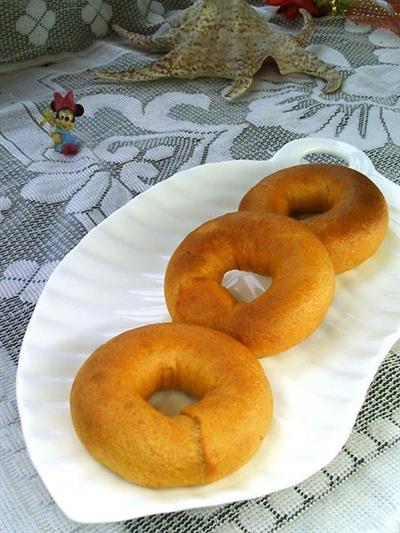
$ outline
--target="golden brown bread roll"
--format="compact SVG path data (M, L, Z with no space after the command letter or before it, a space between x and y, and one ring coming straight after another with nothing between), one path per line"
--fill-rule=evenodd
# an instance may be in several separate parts
M205 484L220 479L243 465L259 447L270 424L272 413L272 399L269 384L260 364L244 346L223 333L206 328L168 323L146 326L125 332L98 348L78 371L71 392L71 409L74 426L79 437L93 457L126 480L149 487L170 487ZM184 407L178 416L165 416L146 401L154 392L166 389L179 389L197 398L198 402Z
M174 252L167 267L165 282L165 297L170 314L175 322L191 323L214 328L225 332L247 346L256 356L261 357L274 354L290 348L311 334L323 320L334 294L335 278L333 267L325 248L317 238L302 223L285 216L255 212L243 211L225 215L205 223L188 235ZM272 276L272 284L263 294L249 303L239 302L221 285L224 274L234 269Z
M367 259L376 251L386 234L388 223L388 209L383 195L375 184L364 175L352 169L338 165L324 164L306 164L283 169L263 179L244 196L238 209L274 213L295 217L302 213L310 213L302 221L322 242L326 246L336 272L339 273L353 268Z

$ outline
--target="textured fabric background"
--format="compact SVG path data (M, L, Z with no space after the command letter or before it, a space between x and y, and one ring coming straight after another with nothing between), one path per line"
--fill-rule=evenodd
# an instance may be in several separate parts
M191 4L191 0L131 0L0 0L0 62L7 63L30 59L46 54L51 55L63 52L71 52L83 49L92 43L97 37L103 37L111 32L110 22L124 25L127 29L149 33L153 28L164 20L166 12L172 9L182 9Z
M152 56L135 51L115 40L98 41L75 57L0 76L0 321L0 390L0 497L0 530L7 532L159 532L256 533L278 531L309 533L398 532L400 528L400 345L395 346L387 356L374 380L347 444L332 463L298 486L252 501L108 525L81 526L65 518L44 487L31 464L24 445L15 401L15 374L21 342L35 304L44 285L56 265L90 229L138 193L179 170L206 162L240 158L266 159L287 142L303 136L324 136L352 143L367 153L380 172L400 184L400 39L387 32L356 26L342 19L319 20L310 49L342 70L345 80L340 92L323 96L321 81L302 76L281 77L271 70L269 81L256 81L246 97L231 105L220 96L227 83L222 80L169 80L133 85L106 83L94 79L86 72L89 67L104 65L122 68L149 63ZM39 125L41 113L51 100L53 91L72 87L86 114L78 120L76 130L83 142L82 152L69 160L51 150L47 130ZM134 28L150 29L142 1L108 2ZM3 2L0 11L1 36L0 49L2 54L10 50L7 40L15 37L3 20L10 5L20 5L19 17L26 13L26 2ZM88 4L103 5L107 2L81 1L61 2L46 0L47 10L58 10L68 5L78 13ZM19 51L27 58L51 49L32 47L26 34L20 34ZM87 36L76 38L76 48L82 48L93 37L81 20L76 28L68 21L68 27ZM173 1L162 3L161 24L167 15L167 8L182 7ZM298 24L273 19L290 32L299 29ZM55 51L70 49L65 42L54 40ZM315 160L330 160L319 155ZM13 55L8 62L22 57Z

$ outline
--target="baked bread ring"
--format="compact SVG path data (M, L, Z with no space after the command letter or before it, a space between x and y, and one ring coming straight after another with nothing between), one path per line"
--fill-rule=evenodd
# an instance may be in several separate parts
M294 217L302 213L309 213L310 217L305 218L301 221L320 239L327 249L337 273L352 269L370 257L377 249L385 236L388 225L388 209L383 195L375 184L364 175L352 169L338 165L326 164L305 164L284 169L264 178L244 196L240 203L239 210L246 210L270 212Z
M73 384L70 398L73 423L79 438L95 459L128 481L148 487L172 487L207 484L221 478L242 466L260 446L270 424L272 413L272 397L268 381L260 364L244 346L223 333L198 326L165 323L146 326L125 332L98 348L80 369ZM198 402L184 407L178 416L166 416L146 402L154 392L166 389L179 389L196 397Z
M205 223L188 235L174 252L167 266L165 281L165 297L170 314L175 322L192 323L217 329L229 334L247 347L259 358L286 350L304 339L313 332L324 318L334 294L335 278L333 267L325 248L319 240L301 223L288 217L255 212L243 211L225 215ZM239 302L221 284L224 274L235 269L273 277L271 286L261 295L249 303Z

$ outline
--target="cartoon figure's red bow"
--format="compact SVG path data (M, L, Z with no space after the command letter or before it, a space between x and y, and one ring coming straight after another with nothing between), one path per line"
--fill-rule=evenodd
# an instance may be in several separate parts
M56 92L54 92L54 103L55 111L57 112L61 110L62 109L70 109L74 114L76 111L76 106L72 90L68 90L64 98L60 93Z

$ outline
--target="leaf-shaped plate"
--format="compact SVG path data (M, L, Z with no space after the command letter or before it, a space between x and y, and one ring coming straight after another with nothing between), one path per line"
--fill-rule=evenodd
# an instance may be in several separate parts
M270 161L233 161L204 165L179 173L136 197L94 229L68 254L52 274L35 309L23 342L17 377L17 396L23 431L31 458L49 491L67 516L79 522L101 522L123 520L152 514L220 504L261 496L292 485L308 477L332 460L348 437L369 385L382 359L400 335L400 189L376 172L369 160L362 152L346 144L325 139L304 139L287 144ZM273 425L258 453L241 470L209 486L163 490L147 489L125 482L92 459L74 433L69 410L69 391L78 368L96 347L121 331L145 324L169 320L163 296L163 279L168 258L187 233L206 220L236 209L243 194L263 177L281 168L302 162L305 155L314 152L329 152L346 159L349 165L368 175L385 194L390 208L390 229L378 252L361 266L337 277L337 292L333 303L323 323L310 338L283 354L261 361L271 381L275 402ZM244 297L246 292L259 291L265 279L253 280L245 275L227 283Z

